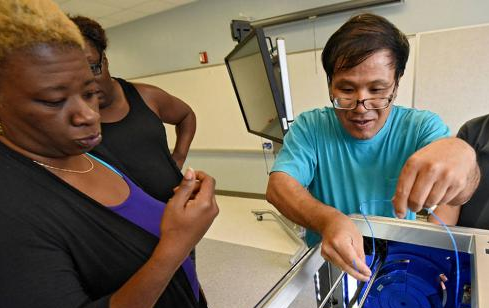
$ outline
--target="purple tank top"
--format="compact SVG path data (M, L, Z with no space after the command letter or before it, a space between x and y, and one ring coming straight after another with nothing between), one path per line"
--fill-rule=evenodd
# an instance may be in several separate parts
M121 216L137 225L156 236L160 238L160 225L166 204L152 197L145 192L124 175L122 175L123 178L129 186L130 192L128 197L122 204L108 208ZM199 299L199 285L194 265L189 256L181 263L192 289L193 293L198 303Z

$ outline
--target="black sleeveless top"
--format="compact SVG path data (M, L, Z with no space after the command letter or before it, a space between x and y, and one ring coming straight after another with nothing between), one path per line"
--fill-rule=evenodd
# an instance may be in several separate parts
M155 198L166 203L173 195L173 188L180 184L182 175L171 155L168 146L165 128L161 120L146 104L134 85L120 78L115 78L122 88L129 105L129 112L121 121L110 123L102 123L102 146L109 150L112 155L125 167L128 172L145 191Z

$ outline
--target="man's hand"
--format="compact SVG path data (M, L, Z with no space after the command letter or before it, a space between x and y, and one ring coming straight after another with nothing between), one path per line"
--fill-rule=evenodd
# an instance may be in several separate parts
M322 234L322 256L357 279L366 281L372 273L365 263L365 257L363 249L363 238L353 222L345 215L336 209L323 203L316 199L301 185L294 178L283 172L273 172L270 176L267 191L267 201L271 203L286 217L298 224Z
M371 275L371 271L365 262L365 256L363 248L363 238L353 222L345 215L338 211L338 214L327 223L321 233L322 237L322 256L326 259L346 272L357 280L367 281Z
M479 181L480 173L476 160L475 151L466 143L462 140L457 138L446 138L434 142L417 151L409 158L401 171L393 201L396 213L399 218L405 218L408 207L413 212L419 212L423 207L428 208L438 204L444 204L461 205L469 199L477 187Z

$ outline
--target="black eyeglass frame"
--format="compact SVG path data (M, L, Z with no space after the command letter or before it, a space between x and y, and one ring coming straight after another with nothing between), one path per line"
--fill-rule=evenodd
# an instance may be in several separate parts
M346 98L330 97L331 103L332 103L334 108L340 110L353 110L357 108L359 103L361 103L366 110L379 110L386 109L391 103L393 101L395 92L397 88L397 84L393 90L391 94L387 97L372 98L368 98L361 100L356 100L356 104L352 107L341 107L337 102L338 99L344 99ZM387 103L385 106L379 107L375 107L371 108L366 106L365 102L371 100L377 100L380 99L387 99ZM353 98L352 101L354 101Z
M98 63L94 64L89 64L91 70L94 76L97 76L102 74L102 69L104 57L105 56L104 52L100 52L100 57Z

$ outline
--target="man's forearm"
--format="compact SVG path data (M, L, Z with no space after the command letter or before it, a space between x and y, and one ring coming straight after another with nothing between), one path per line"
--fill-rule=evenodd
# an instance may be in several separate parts
M305 189L298 183L289 176L281 172L273 172L270 176L266 197L268 202L274 205L285 217L298 224L321 234L325 224L337 215L343 215L339 211L332 207L328 206L316 199Z

